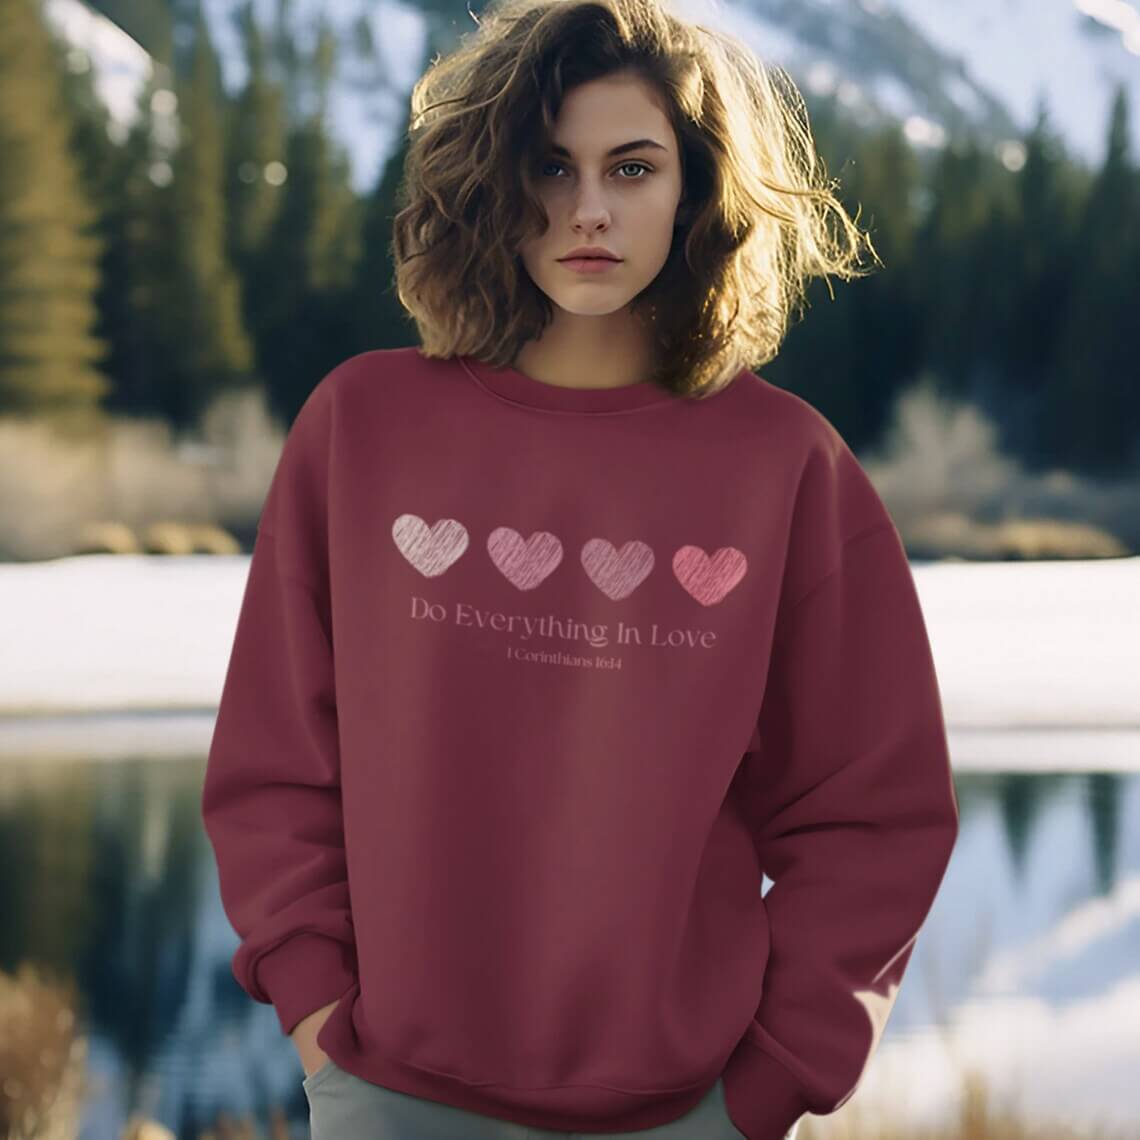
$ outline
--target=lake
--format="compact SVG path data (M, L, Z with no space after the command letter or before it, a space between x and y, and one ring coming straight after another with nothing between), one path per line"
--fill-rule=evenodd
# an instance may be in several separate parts
M70 751L64 721L57 750L20 755L18 722L6 721L0 767L0 965L9 972L24 958L74 976L81 1001L81 1029L88 1039L89 1092L80 1140L117 1140L130 1112L146 1114L187 1139L209 1126L220 1111L253 1115L263 1127L267 1104L282 1105L293 1136L307 1137L308 1112L297 1055L269 1007L254 1002L235 984L229 965L237 941L222 911L212 853L198 814L210 716L201 713L183 739L170 722L166 748L144 755L92 746L91 754ZM865 1109L886 1098L900 1112L899 1088L909 1090L905 1110L919 1120L934 1122L951 1110L965 1065L980 1067L999 1089L1045 1120L1077 1122L1089 1112L1114 1125L1140 1125L1140 1036L1140 773L1098 769L1088 755L1085 771L1030 771L1022 754L1016 770L955 770L962 826L954 857L917 945L880 1047L851 1105Z

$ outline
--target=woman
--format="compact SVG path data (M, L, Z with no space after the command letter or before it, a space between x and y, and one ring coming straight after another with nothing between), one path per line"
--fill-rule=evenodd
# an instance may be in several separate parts
M416 320L422 346L354 355L319 381L290 430L261 518L208 762L202 803L227 913L240 938L233 973L254 999L271 1004L299 1051L315 1140L645 1135L663 1140L781 1140L806 1112L831 1113L851 1097L882 1031L956 839L958 818L933 661L904 549L883 503L835 428L811 406L749 370L774 356L811 275L856 276L863 238L820 176L803 107L789 82L729 37L683 21L652 0L508 0L483 16L476 34L419 80L394 247L399 298Z

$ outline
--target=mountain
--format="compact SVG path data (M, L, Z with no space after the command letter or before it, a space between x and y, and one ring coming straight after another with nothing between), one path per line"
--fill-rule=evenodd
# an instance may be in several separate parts
M1110 102L1117 82L1125 84L1134 107L1140 99L1140 13L1126 0L920 0L742 0L730 6L711 0L675 0L676 11L738 35L761 57L785 67L807 95L834 94L857 120L870 124L889 118L900 120L915 147L936 148L965 131L996 147L1032 126L1040 99L1048 107L1049 119L1075 157L1093 165L1102 157ZM470 13L458 3L424 0L414 7L394 2L295 0L292 18L299 29L309 29L321 10L337 30L347 69L332 98L333 131L351 154L354 184L362 193L372 187L403 123L403 107L412 84L427 63L429 43L444 51L452 38L475 27ZM41 0L50 20L72 43L87 50L114 117L127 122L132 111L132 93L150 69L146 47L82 0ZM237 0L204 0L228 89L235 90L245 77L233 19ZM370 28L376 56L372 61L358 52L361 24ZM267 25L272 19L276 0L259 0L257 10ZM1133 144L1140 143L1140 115L1132 115ZM109 13L123 7L120 0L100 0Z
M1130 105L1133 148L1140 151L1140 10L1134 0L954 0L896 0L898 13L939 49L966 60L969 71L1004 103L1019 124L1031 124L1039 97L1049 107L1049 119L1073 154L1094 166L1103 159L1110 105L1118 83L1126 89Z

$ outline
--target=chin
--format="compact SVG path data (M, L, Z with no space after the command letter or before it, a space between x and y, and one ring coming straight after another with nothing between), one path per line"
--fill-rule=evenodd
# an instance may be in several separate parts
M616 313L627 307L632 297L608 298L603 302L600 298L596 304L583 304L580 298L574 303L563 302L551 295L552 302L562 311L577 316L593 316L597 317L606 316Z

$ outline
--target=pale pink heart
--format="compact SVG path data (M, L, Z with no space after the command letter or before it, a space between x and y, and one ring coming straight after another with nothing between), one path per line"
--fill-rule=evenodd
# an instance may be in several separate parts
M610 541L595 537L584 544L581 554L581 562L588 575L601 591L614 600L626 597L643 581L653 568L654 556L651 547L638 540L627 541L618 552Z
M392 536L399 550L411 565L427 578L435 577L447 570L465 551L468 545L468 534L466 528L455 519L445 518L439 520L430 529L424 520L415 514L405 513L396 519L392 527Z
M711 557L701 548L694 545L686 545L677 550L673 559L673 571L680 584L697 600L707 606L721 601L743 577L747 568L747 560L742 551L733 547L721 547Z
M493 563L511 583L521 590L532 589L541 583L561 562L563 552L560 540L553 534L543 531L534 532L527 541L513 528L504 526L493 529L487 540L487 549Z

